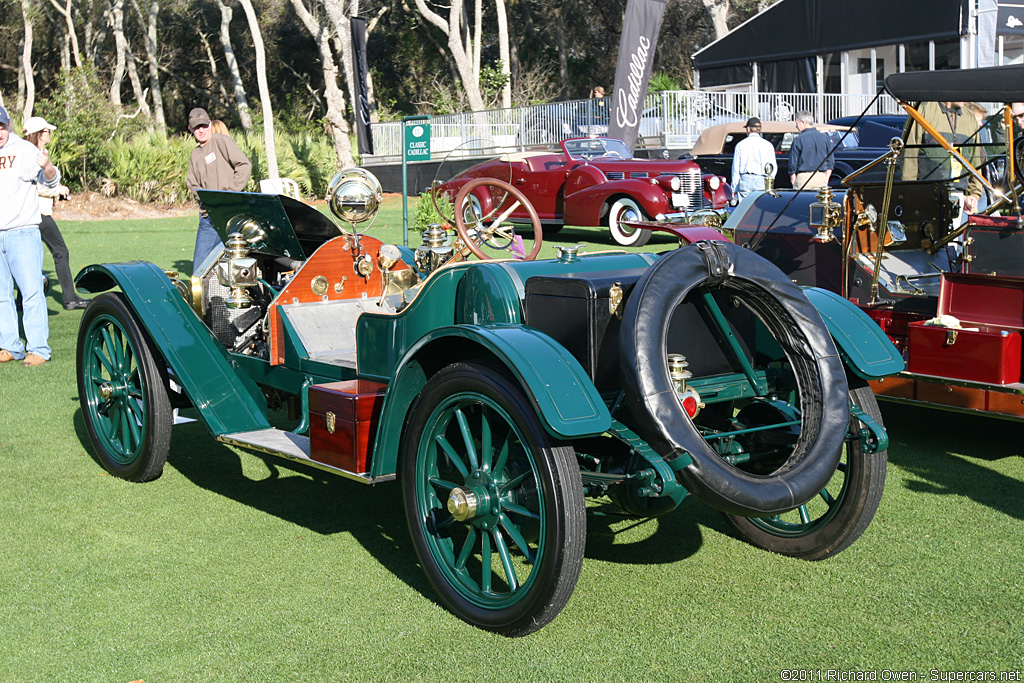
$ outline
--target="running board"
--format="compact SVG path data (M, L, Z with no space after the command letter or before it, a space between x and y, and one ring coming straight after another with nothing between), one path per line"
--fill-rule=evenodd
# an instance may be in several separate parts
M354 473L309 458L309 437L274 428L266 429L222 435L216 438L220 442L266 453L304 464L366 484L373 484L396 480L396 475L392 473L374 478L366 473Z

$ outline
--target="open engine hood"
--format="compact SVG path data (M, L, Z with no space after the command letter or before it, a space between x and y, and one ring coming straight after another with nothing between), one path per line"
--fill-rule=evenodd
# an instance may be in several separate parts
M222 240L226 241L229 230L228 223L232 223L231 232L239 228L239 221L250 219L258 225L262 233L258 240L250 242L254 251L301 260L305 260L324 243L342 234L341 230L329 217L305 203L283 195L205 190L197 190L202 206L208 211L210 219Z

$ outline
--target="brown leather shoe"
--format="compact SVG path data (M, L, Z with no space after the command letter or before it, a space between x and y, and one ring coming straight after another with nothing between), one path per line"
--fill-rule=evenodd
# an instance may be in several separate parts
M6 349L0 349L0 363L9 363L13 360L17 360L11 352Z
M22 363L23 366L29 367L42 365L48 362L48 359L45 359L38 355L30 352L26 356Z

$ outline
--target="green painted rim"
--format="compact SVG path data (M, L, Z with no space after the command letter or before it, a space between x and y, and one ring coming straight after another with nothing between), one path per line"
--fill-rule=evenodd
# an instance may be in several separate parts
M95 431L105 456L120 465L131 465L142 455L144 438L148 424L148 407L145 400L136 350L120 321L110 315L101 315L91 322L85 337L82 353L83 386Z
M834 490L839 483L835 475L827 487L821 491L816 498L785 513L767 517L749 519L753 524L776 536L791 538L797 538L809 535L828 523L838 512L847 493L849 479L848 472L848 459L843 459L836 469L841 475L842 482L837 494L829 491L830 486Z
M460 392L445 399L432 411L417 449L415 476L415 496L417 516L422 527L428 551L447 582L465 599L482 609L497 610L510 607L528 595L543 562L545 540L548 534L546 507L536 457L519 428L505 410L492 399L476 392ZM459 486L474 491L480 499L479 511L474 518L457 522L446 506L451 491Z

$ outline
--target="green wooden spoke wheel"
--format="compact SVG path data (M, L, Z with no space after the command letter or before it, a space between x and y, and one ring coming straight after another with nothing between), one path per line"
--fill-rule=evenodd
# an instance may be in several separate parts
M884 487L887 459L887 451L864 452L858 440L847 441L842 458L833 478L817 497L787 512L763 518L749 518L726 514L725 518L742 538L754 545L785 555L811 560L821 560L836 554L853 543L869 525L879 505ZM867 385L851 388L851 400L880 425L882 420L874 394ZM860 428L860 423L851 415L851 432L856 433Z
M483 363L455 363L436 374L419 393L407 431L402 475L405 508L414 545L426 574L446 607L471 624L512 636L529 634L552 620L568 601L580 572L585 544L585 518L583 489L573 450L550 439L521 389L503 370Z
M172 412L166 388L166 371L161 358L154 352L147 336L138 325L131 310L120 294L106 293L93 299L86 311L79 330L77 357L78 390L83 417L96 454L105 468L118 477L137 482L149 481L160 476L168 454L172 421Z

